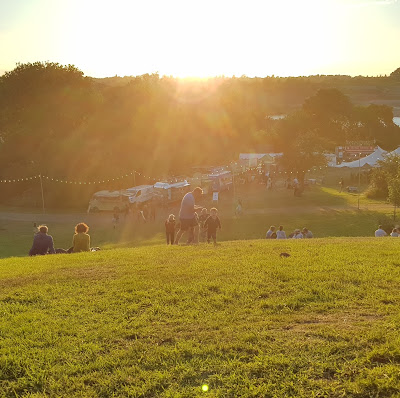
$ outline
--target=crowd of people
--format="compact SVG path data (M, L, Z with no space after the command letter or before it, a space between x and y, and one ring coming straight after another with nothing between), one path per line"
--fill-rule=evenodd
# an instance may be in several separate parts
M52 254L70 253L74 253L100 250L98 247L90 248L90 235L88 234L89 228L87 224L83 223L78 223L75 227L75 232L72 241L72 245L69 249L55 248L54 245L54 241L52 236L48 234L48 227L44 225L36 226L35 222L33 227L34 237L32 246L29 252L29 256Z
M306 239L313 238L313 235L311 231L304 227L302 230L298 229L295 229L292 233L287 236L285 231L283 230L283 226L281 225L277 230L275 226L270 226L266 234L266 239Z

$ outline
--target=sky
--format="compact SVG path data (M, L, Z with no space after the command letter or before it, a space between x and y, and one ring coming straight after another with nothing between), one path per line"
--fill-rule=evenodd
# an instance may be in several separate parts
M389 74L400 66L400 0L133 0L0 0L0 75L15 68L16 64L40 61L56 62L65 65L72 64L91 77L133 76L149 73L179 77L242 76L304 76L320 74L332 74L374 76Z

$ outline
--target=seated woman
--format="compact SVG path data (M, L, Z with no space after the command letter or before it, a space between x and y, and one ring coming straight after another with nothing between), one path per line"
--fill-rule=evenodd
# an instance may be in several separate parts
M73 243L72 252L75 253L85 251L90 251L90 237L87 233L89 229L89 227L84 223L80 223L76 225L75 230L75 234L73 237Z
M55 254L54 244L52 236L47 234L48 230L48 226L41 225L39 228L39 232L34 235L33 243L32 247L29 252L29 256L52 254Z

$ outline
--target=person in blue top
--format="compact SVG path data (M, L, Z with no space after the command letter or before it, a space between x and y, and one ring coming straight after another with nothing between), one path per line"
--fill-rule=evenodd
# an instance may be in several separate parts
M196 200L200 199L203 193L203 191L200 187L196 187L192 192L188 192L183 198L181 204L179 216L180 222L180 228L176 236L175 244L179 244L179 241L184 232L189 231L189 236L193 234L194 227L198 224L195 213L195 210L202 209L202 207L195 205Z
M29 252L29 256L41 255L50 254L55 254L54 244L52 236L47 234L48 230L47 226L43 225L39 227L39 232L34 236L33 243L32 247Z

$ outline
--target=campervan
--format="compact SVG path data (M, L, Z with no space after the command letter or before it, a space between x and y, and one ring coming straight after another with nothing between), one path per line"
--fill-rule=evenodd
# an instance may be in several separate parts
M136 203L145 203L153 198L154 189L152 185L142 185L122 190L114 191L109 191L105 190L94 193L89 203L88 212L107 211L121 211L131 204Z
M175 202L180 201L183 197L190 189L190 184L186 180L178 182L173 183L163 182L159 182L155 183L154 188L156 197L160 198L161 202L165 204Z
M126 194L124 190L114 191L103 190L98 192L94 193L89 203L88 212L109 211L118 211L123 210L127 206L129 206L129 198Z
M152 199L154 194L154 186L152 185L139 185L141 186L137 186L130 188L129 187L126 191L128 195L129 199L130 204L138 203L138 204L146 202Z

